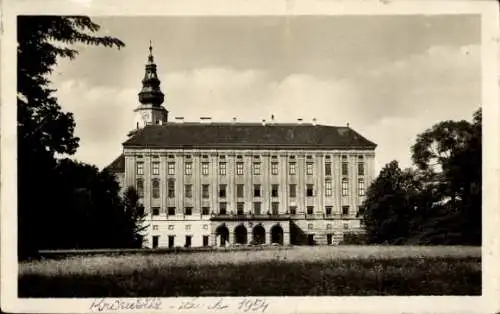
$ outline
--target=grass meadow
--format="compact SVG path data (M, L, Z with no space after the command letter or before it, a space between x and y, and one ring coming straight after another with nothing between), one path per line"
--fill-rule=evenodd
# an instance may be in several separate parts
M149 255L145 254L74 256L56 260L50 259L19 263L19 297L135 297L158 296L162 297L179 296L303 296L311 295L322 296L355 295L359 296L382 295L481 295L481 248L457 246L343 246L333 247L320 246L316 247L289 247L275 250L174 253Z

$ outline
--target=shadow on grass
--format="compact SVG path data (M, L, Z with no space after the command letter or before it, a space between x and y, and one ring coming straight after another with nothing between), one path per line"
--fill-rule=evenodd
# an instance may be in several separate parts
M212 266L207 265L163 268L153 267L141 272L136 271L126 275L117 272L113 275L99 276L95 275L73 276L66 275L54 276L47 276L36 274L24 275L19 278L19 297L45 298L50 297L133 297L210 296L329 296L422 295L481 295L481 258L404 258L399 259L337 260L309 263L282 261Z

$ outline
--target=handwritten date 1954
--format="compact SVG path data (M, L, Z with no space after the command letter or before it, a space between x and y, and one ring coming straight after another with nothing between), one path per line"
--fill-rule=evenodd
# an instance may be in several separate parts
M245 298L239 302L238 309L239 310L243 312L260 312L262 313L266 311L269 305L269 303L262 299L249 299Z

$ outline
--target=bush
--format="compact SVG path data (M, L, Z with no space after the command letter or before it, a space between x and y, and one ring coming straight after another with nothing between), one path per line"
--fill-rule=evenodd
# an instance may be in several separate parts
M343 238L343 239L340 243L340 245L363 245L367 243L367 239L366 234L361 233L357 233L347 232L349 233L344 233Z

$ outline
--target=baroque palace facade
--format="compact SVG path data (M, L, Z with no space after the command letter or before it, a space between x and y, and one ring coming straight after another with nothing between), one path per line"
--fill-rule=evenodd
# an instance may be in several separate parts
M235 120L226 123L212 122L209 117L202 117L199 122L185 122L179 117L170 123L167 110L162 106L164 99L150 46L150 51L139 98L141 104L135 110L138 115L137 127L123 144L123 152L107 169L115 173L123 190L128 186L136 187L147 214L144 247L191 247L260 244L339 244L345 233L362 232L361 206L367 188L374 176L375 144L348 127L325 126L314 123L276 123L272 120L255 123L242 123Z

